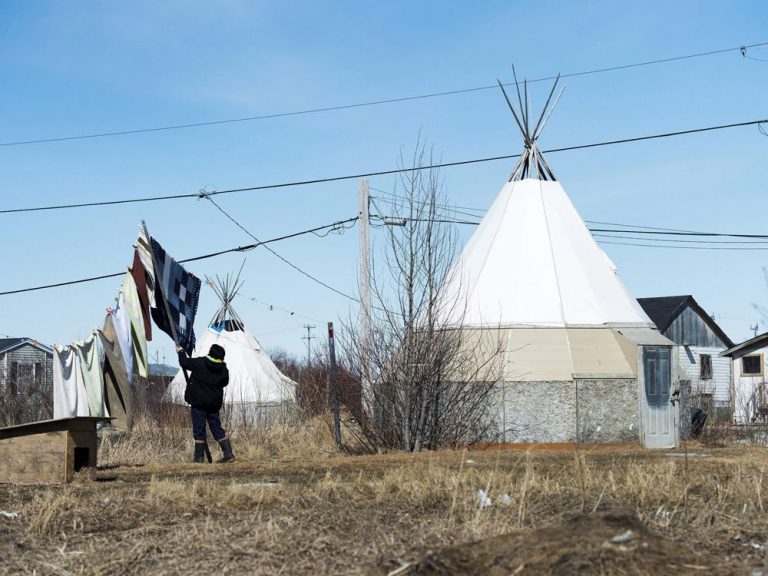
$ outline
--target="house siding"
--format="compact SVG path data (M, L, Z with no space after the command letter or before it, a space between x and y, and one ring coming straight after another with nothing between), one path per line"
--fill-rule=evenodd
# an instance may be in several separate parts
M689 307L686 307L670 325L664 333L666 337L682 346L692 346L706 348L715 348L721 351L726 349L728 345L720 339L701 317Z
M731 399L731 375L732 363L730 358L718 356L724 348L689 346L680 345L678 355L680 372L680 378L689 380L691 384L691 391L692 395L701 394L711 394L714 401L721 406L729 406ZM700 377L701 369L701 363L700 358L702 354L710 355L712 363L712 379L703 381Z
M729 358L720 357L720 353L728 348L729 343L724 342L699 314L688 305L675 319L665 331L663 335L678 344L678 379L690 381L691 400L695 402L701 394L710 395L716 409L724 409L730 413L733 403L733 380L732 363ZM712 362L712 378L708 380L701 380L701 354L709 354Z
M0 427L50 419L52 415L53 366L53 353L44 348L35 345L30 341L25 341L13 348L7 349L0 354Z
M19 366L32 366L32 377L35 378L34 374L38 363L43 371L40 380L44 385L52 386L53 376L53 360L52 355L41 349L34 346L30 343L26 343L10 351L0 354L0 364L3 368L0 371L0 385L4 391L9 390L12 367L14 362ZM17 393L22 393L22 389L17 389Z
M732 362L734 395L732 404L734 409L734 422L744 424L751 422L755 416L758 406L763 405L768 401L768 388L766 384L768 377L768 348L748 348L733 355ZM742 356L761 354L762 358L762 375L749 376L741 374L742 362Z

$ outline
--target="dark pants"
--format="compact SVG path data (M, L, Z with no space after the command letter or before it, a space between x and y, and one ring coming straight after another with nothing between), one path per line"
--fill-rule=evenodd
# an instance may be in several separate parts
M191 410L191 415L193 431L193 436L196 441L204 442L207 438L206 429L206 421L215 440L220 441L226 438L226 433L221 424L219 412L208 412L192 407Z

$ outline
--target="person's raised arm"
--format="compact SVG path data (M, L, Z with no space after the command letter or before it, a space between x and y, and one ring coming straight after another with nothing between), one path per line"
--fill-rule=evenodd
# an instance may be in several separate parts
M183 369L192 370L192 364L191 359L187 356L185 351L179 346L177 346L178 360L179 364Z

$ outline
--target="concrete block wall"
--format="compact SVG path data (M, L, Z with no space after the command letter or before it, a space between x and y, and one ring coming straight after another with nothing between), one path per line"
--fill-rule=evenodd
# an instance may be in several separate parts
M596 379L590 380L534 382L507 382L499 384L496 397L497 408L495 419L499 442L542 443L575 442L577 426L577 389L578 393L578 440L584 442L628 442L640 440L640 412L637 383L635 379Z

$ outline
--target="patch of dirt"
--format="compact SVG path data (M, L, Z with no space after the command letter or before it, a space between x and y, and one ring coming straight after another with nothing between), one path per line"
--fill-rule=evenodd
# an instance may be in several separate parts
M619 512L603 512L576 516L556 526L531 530L522 530L472 543L451 546L426 554L415 564L403 570L400 574L411 576L462 575L471 576L498 576L536 574L619 574L625 575L670 574L681 575L704 574L735 575L744 573L743 566L737 567L702 550L694 551L684 545L667 540L649 529L633 514Z

